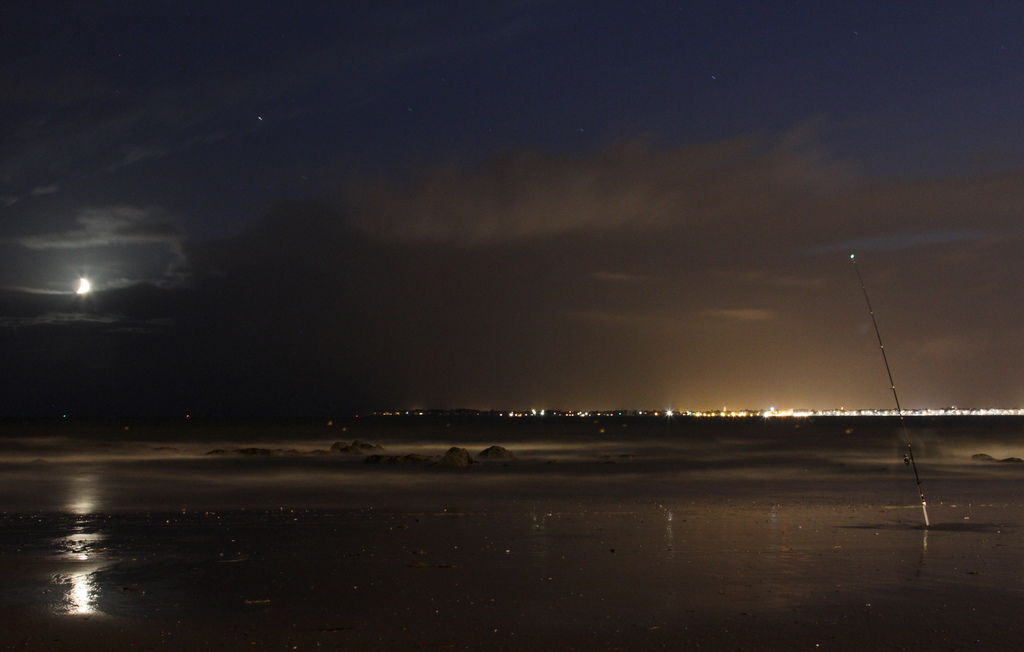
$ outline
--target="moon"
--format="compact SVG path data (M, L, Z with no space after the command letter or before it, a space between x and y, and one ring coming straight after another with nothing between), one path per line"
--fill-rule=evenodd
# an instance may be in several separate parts
M79 279L79 284L75 294L82 295L89 293L91 289L91 282L87 279L83 277Z

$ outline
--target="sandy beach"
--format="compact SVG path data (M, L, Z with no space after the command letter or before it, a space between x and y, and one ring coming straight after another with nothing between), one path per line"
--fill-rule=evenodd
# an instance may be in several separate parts
M41 431L9 424L5 429L0 547L0 639L3 649L572 649L581 650L706 649L715 650L1018 649L1015 619L1023 606L1022 465L976 462L968 451L1013 454L1019 424L926 424L916 429L933 527L923 528L912 477L895 454L899 443L888 423L759 424L660 424L609 422L528 427L502 424L352 424L341 430L218 427L194 433L134 425L135 435L106 423L84 441L75 429ZM395 452L439 453L453 443L477 455L486 443L507 445L517 458L450 470L428 464L381 467L343 455L208 455L214 433L225 446L286 444L297 449L356 435Z

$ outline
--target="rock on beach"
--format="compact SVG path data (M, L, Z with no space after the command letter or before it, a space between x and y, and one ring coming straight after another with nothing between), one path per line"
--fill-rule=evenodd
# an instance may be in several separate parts
M336 441L331 445L330 450L333 453L363 455L370 451L379 451L383 450L383 446L366 442L355 440L350 444L343 441Z
M502 446L493 445L477 454L480 459L490 460L506 460L515 459L515 455Z
M451 447L438 462L438 465L453 468L462 468L470 465L476 463L470 456L468 452L465 448L455 447Z
M418 463L423 464L436 462L438 458L415 454L397 455L389 455L375 454L366 457L364 461L371 464L393 465L413 463Z

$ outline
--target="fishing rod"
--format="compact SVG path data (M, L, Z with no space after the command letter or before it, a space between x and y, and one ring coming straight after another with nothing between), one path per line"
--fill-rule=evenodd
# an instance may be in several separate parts
M920 498L925 527L929 527L930 525L927 509L927 503L914 457L910 435L906 425L904 415L898 395L878 324L864 281L857 265L856 254L850 254L849 259L858 279L874 329L885 367L897 410L901 429L906 445L906 453L904 457L904 464L910 466L913 471Z

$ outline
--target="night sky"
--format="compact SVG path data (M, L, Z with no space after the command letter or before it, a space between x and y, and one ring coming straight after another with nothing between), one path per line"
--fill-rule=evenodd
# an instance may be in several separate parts
M1006 2L587 2L112 3L10 2L0 13L0 416L327 415L390 407L556 408L891 407L891 395L849 254L858 254L905 407L1024 406L1021 280L1024 276L1024 4ZM94 292L75 295L79 277L91 279Z

